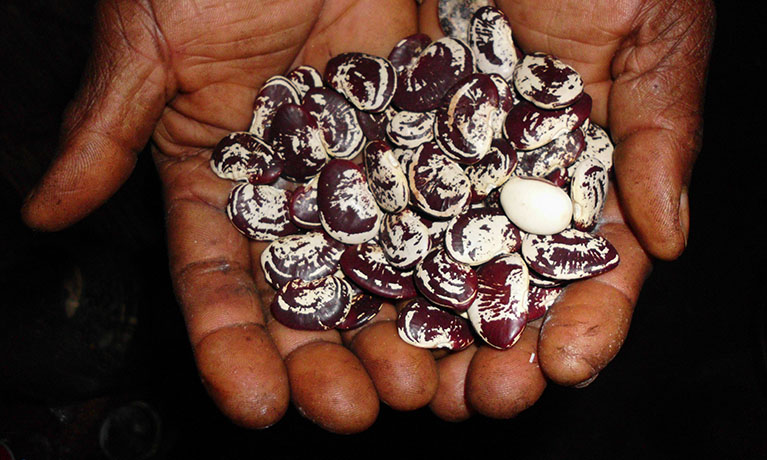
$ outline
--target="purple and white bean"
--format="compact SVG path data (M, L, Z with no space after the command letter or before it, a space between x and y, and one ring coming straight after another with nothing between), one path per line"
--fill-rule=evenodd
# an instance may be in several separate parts
M399 336L406 342L417 347L431 349L445 348L451 351L456 351L466 348L474 342L474 337L470 323L455 313L439 307L422 298L417 298L408 302L399 312L397 318L397 328Z
M210 163L211 168L216 175L221 178L239 182L248 181L253 184L271 184L281 175L283 168L283 162L272 150L270 145L251 132L233 132L219 141L212 153Z
M383 250L379 245L371 243L364 243L356 245L349 246L341 256L340 265L345 275L363 289L375 295L390 299L407 299L415 297L417 293L411 271L401 270L391 264L384 254Z
M321 171L317 188L318 195L317 199L320 221L323 228L330 236L345 244L357 244L369 241L378 234L382 217L382 213L369 187L362 168L349 160L332 159Z

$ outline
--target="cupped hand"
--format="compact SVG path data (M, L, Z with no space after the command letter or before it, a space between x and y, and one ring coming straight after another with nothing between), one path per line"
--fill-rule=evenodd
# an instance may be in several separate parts
M248 129L257 92L266 79L306 63L322 72L328 59L342 52L359 51L386 56L398 40L417 31L416 4L411 0L287 0L283 1L149 0L105 0L98 5L93 50L82 87L65 115L59 154L25 203L22 216L30 227L56 231L81 219L110 197L131 173L138 153L149 143L164 189L170 268L176 296L182 308L200 376L212 398L231 420L246 427L266 427L280 420L292 401L302 413L329 431L354 432L371 426L379 411L379 396L390 405L403 409L425 406L436 390L436 367L428 351L407 349L383 319L394 317L392 305L379 315L382 326L368 328L353 343L336 332L305 332L289 330L269 318L270 290L259 271L258 259L264 244L251 243L230 224L224 210L232 182L217 178L208 166L212 147L229 132ZM393 373L377 372L388 363L388 355L401 356Z
M516 43L524 52L542 51L556 56L576 68L585 81L585 91L593 98L592 121L609 129L615 145L614 175L599 230L620 252L621 262L617 269L600 276L569 285L537 330L527 331L522 343L503 353L484 347L438 361L441 385L430 407L443 418L456 420L469 417L474 410L490 417L512 417L538 400L548 380L568 386L588 385L615 356L627 335L633 310L653 259L674 260L684 251L689 230L688 185L695 158L700 149L704 90L715 19L714 7L711 1L685 0L599 0L584 2L577 0L495 0L509 18ZM436 0L425 0L419 10L419 29L435 38L442 36L437 17ZM450 368L449 378L443 378L443 368Z

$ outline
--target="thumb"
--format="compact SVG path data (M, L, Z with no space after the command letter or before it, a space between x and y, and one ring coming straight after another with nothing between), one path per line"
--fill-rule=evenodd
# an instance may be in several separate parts
M618 196L629 223L644 249L655 257L666 260L676 259L685 248L689 231L688 186L694 162L701 147L703 121L702 112L707 69L713 37L715 16L713 4L707 0L660 1L640 14L638 30L628 39L629 43L617 53L613 62L614 83L609 100L609 124L616 143L615 166Z
M140 2L111 0L98 4L95 20L95 32L92 51L79 92L68 107L64 117L57 155L42 178L27 197L22 209L22 218L28 226L41 230L56 231L71 225L89 214L114 194L129 176L135 165L137 155L147 142L166 102L166 71L163 62L158 29L150 11L143 8Z

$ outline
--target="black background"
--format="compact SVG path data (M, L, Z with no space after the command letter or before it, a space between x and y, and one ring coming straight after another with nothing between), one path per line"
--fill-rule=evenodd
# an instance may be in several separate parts
M320 430L291 409L283 420L267 430L251 431L237 428L223 418L209 400L196 375L182 320L170 290L158 182L149 155L143 154L131 179L106 206L72 228L56 234L35 234L23 227L17 215L22 198L44 169L54 149L61 112L77 86L89 48L91 1L7 0L0 5L0 205L0 288L0 438L42 433L59 443L75 458L86 458L95 440L92 427L109 408L134 398L149 401L163 418L162 445L155 458L347 458L379 454L408 458L420 455L550 459L767 458L767 350L765 344L764 257L765 97L764 13L755 2L718 2L718 25L708 81L703 147L690 184L691 230L688 248L678 261L657 264L641 295L629 334L622 351L591 385L580 390L549 385L539 403L510 421L478 417L458 424L442 422L425 409L402 414L383 407L377 423L365 433L351 436L332 435ZM113 305L108 309L82 308L89 317L77 324L49 306L59 305L74 266L80 268L87 298L81 306ZM101 329L124 331L125 347L115 338L105 346Z

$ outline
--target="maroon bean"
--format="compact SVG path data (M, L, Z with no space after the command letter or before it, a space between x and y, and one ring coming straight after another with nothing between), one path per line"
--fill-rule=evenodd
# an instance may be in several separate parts
M400 165L403 172L407 177L410 166L410 164L414 158L417 148L416 149L397 147L393 147L392 152L395 158ZM409 187L409 181L408 184Z
M550 142L540 147L530 150L519 151L519 160L515 174L539 177L545 177L560 169L568 168L571 165L578 159L586 144L584 135L582 130L576 129L570 132L560 135Z
M418 265L414 274L415 284L421 294L430 301L438 305L448 307L460 312L466 311L477 295L477 275L473 268L467 264L452 259L444 248L439 247L428 253Z
M541 235L529 234L524 238L521 251L530 268L546 277L561 280L573 280L591 277L612 270L619 262L619 254L609 241L602 236L571 228L552 235Z
M255 185L248 183L242 183L233 188L230 193L226 210L227 215L236 228L250 239L261 241L271 241L283 236L298 232L298 228L294 226L289 217L288 204L290 197L290 192L268 185Z
M305 281L317 279L338 271L341 256L346 248L345 245L334 240L321 231L314 231L306 233L285 236L271 242L262 253L260 261L266 281L277 290L294 279L299 278Z
M351 300L348 282L331 274L318 279L307 281L298 278L291 281L278 290L271 305L271 313L276 320L288 327L301 330L326 330L333 329L345 319L350 310Z
M399 336L406 342L417 347L431 349L443 348L452 351L456 351L466 348L474 342L474 336L469 322L454 313L434 305L422 298L417 298L410 301L398 312L397 321L397 328Z
M460 166L444 154L434 142L428 142L419 147L409 167L408 176L412 197L417 206L428 214L438 218L448 218L459 214L468 207L471 199L471 186L468 178Z
M322 132L324 144L328 154L332 157L350 159L357 155L362 149L365 140L365 136L357 118L357 110L341 95L331 88L309 88L303 99L302 105L312 116L316 120L319 127Z
M474 53L478 70L488 74L497 74L505 80L512 78L517 60L517 51L514 44L510 22L502 11L492 6L485 6L477 10L472 17L468 31L468 42Z
M412 276L412 272L400 270L395 267L388 261L379 245L370 243L362 243L347 248L341 258L340 264L344 274L355 283L372 294L389 299L407 299L415 297L417 293Z
M587 122L581 128L585 136L586 146L580 157L594 157L600 160L609 172L612 168L614 147L610 136L604 128L592 122Z
M544 176L544 179L559 187L563 189L567 189L570 182L569 170L565 168L560 168L558 167Z
M380 112L368 112L357 110L357 117L360 125L366 138L370 141L379 139L384 140L387 138L387 127L391 119L397 113L397 109L396 109L390 105L384 110Z
M570 195L573 202L573 226L579 230L590 231L595 228L604 205L608 189L608 170L597 157L588 157L575 163L570 190Z
M368 143L364 150L364 163L370 189L376 201L382 210L391 213L401 212L409 203L410 195L407 178L399 163L395 157L390 146L382 140L376 140Z
M283 162L272 150L268 144L251 132L233 132L221 139L217 144L212 153L210 163L211 168L217 176L234 181L248 181L253 184L268 184L276 181L282 172Z
M529 286L528 269L519 253L500 257L483 265L477 270L478 284L478 292L475 300L468 309L468 316L475 330L486 343L495 348L502 349L507 349L514 345L521 335L527 321L527 295Z
M450 95L443 106L438 109L434 127L434 137L436 142L445 153L453 159L464 164L472 164L482 159L489 150L494 136L494 125L499 105L497 87L491 78L484 74L474 74L464 80L451 90Z
M472 193L472 203L478 203L486 199L492 191L497 189L507 181L514 172L518 161L517 152L511 147L509 143L501 139L495 139L492 143L489 152L478 162L466 167L464 171L470 182Z
M531 269L528 272L531 286L532 285L544 288L563 286L567 281L548 278L542 275Z
M502 210L495 208L475 208L453 218L446 230L445 239L445 247L453 259L474 266L481 265L502 253L515 252L521 244L521 238L518 227L514 226Z
M402 270L408 270L415 267L431 249L431 241L428 228L420 218L409 208L395 214L387 214L384 218L379 236L379 243L385 255L392 265Z
M368 241L377 235L379 230L382 214L369 187L362 168L349 160L333 159L321 170L317 191L317 199L321 224L325 231L332 237L341 242L348 244L356 244Z
M573 104L582 94L584 85L582 78L575 69L553 56L543 53L533 53L524 56L517 66L514 73L513 82L520 95L528 101L543 109L559 109Z
M320 88L324 86L324 82L320 73L317 69L309 65L303 65L295 68L286 74L286 78L292 82L302 98L311 88Z
M541 287L531 283L529 287L527 302L527 307L528 311L527 322L531 322L544 316L549 309L554 303L564 289L564 286Z
M397 88L397 74L392 64L384 58L363 53L343 53L330 59L327 64L325 74L325 79L331 87L343 95L357 108L364 111L377 112L384 110L389 104Z
M253 115L249 131L267 143L271 144L272 140L272 135L271 130L272 122L277 111L282 105L287 103L296 104L300 104L301 96L299 92L289 79L282 76L273 76L265 82L255 99L253 107Z
M386 131L388 139L396 146L408 148L415 148L426 142L431 141L434 136L434 126L436 115L436 111L420 112L414 112L402 110L394 114L389 123Z
M581 97L573 104L563 109L551 110L541 109L526 101L521 102L513 107L507 116L504 125L504 134L514 148L520 150L530 150L541 146L551 141L557 137L578 128L588 119L592 105L592 99L587 93L583 93Z
M383 306L384 300L380 297L365 293L359 293L352 296L351 301L350 309L344 320L336 326L336 329L347 331L358 328L362 326L374 318L381 310Z
M397 88L392 103L402 110L420 112L436 109L441 103L451 87L473 73L474 61L471 51L466 44L461 41L448 37L444 37L429 44L417 57L414 63L399 74Z
M283 176L295 182L305 182L318 174L328 160L328 156L322 140L322 132L313 116L302 106L295 104L284 104L276 112L271 129L273 137L272 146L274 150L284 162Z
M448 226L449 226L450 220L435 219L422 213L416 213L419 219L427 227L429 236L431 243L431 247L434 248L444 245L445 233Z
M514 89L499 74L490 74L491 79L495 85L498 93L499 100L497 109L493 116L492 125L495 138L501 138L503 134L503 126L506 118L513 107L517 103Z
M304 184L300 185L292 192L288 207L291 221L297 226L304 229L320 229L321 225L317 200L317 186L319 176L314 176L310 181Z
M432 42L431 38L427 35L422 33L417 33L401 39L393 48L388 56L388 60L391 62L398 74L415 62L416 58L423 50L427 46Z

